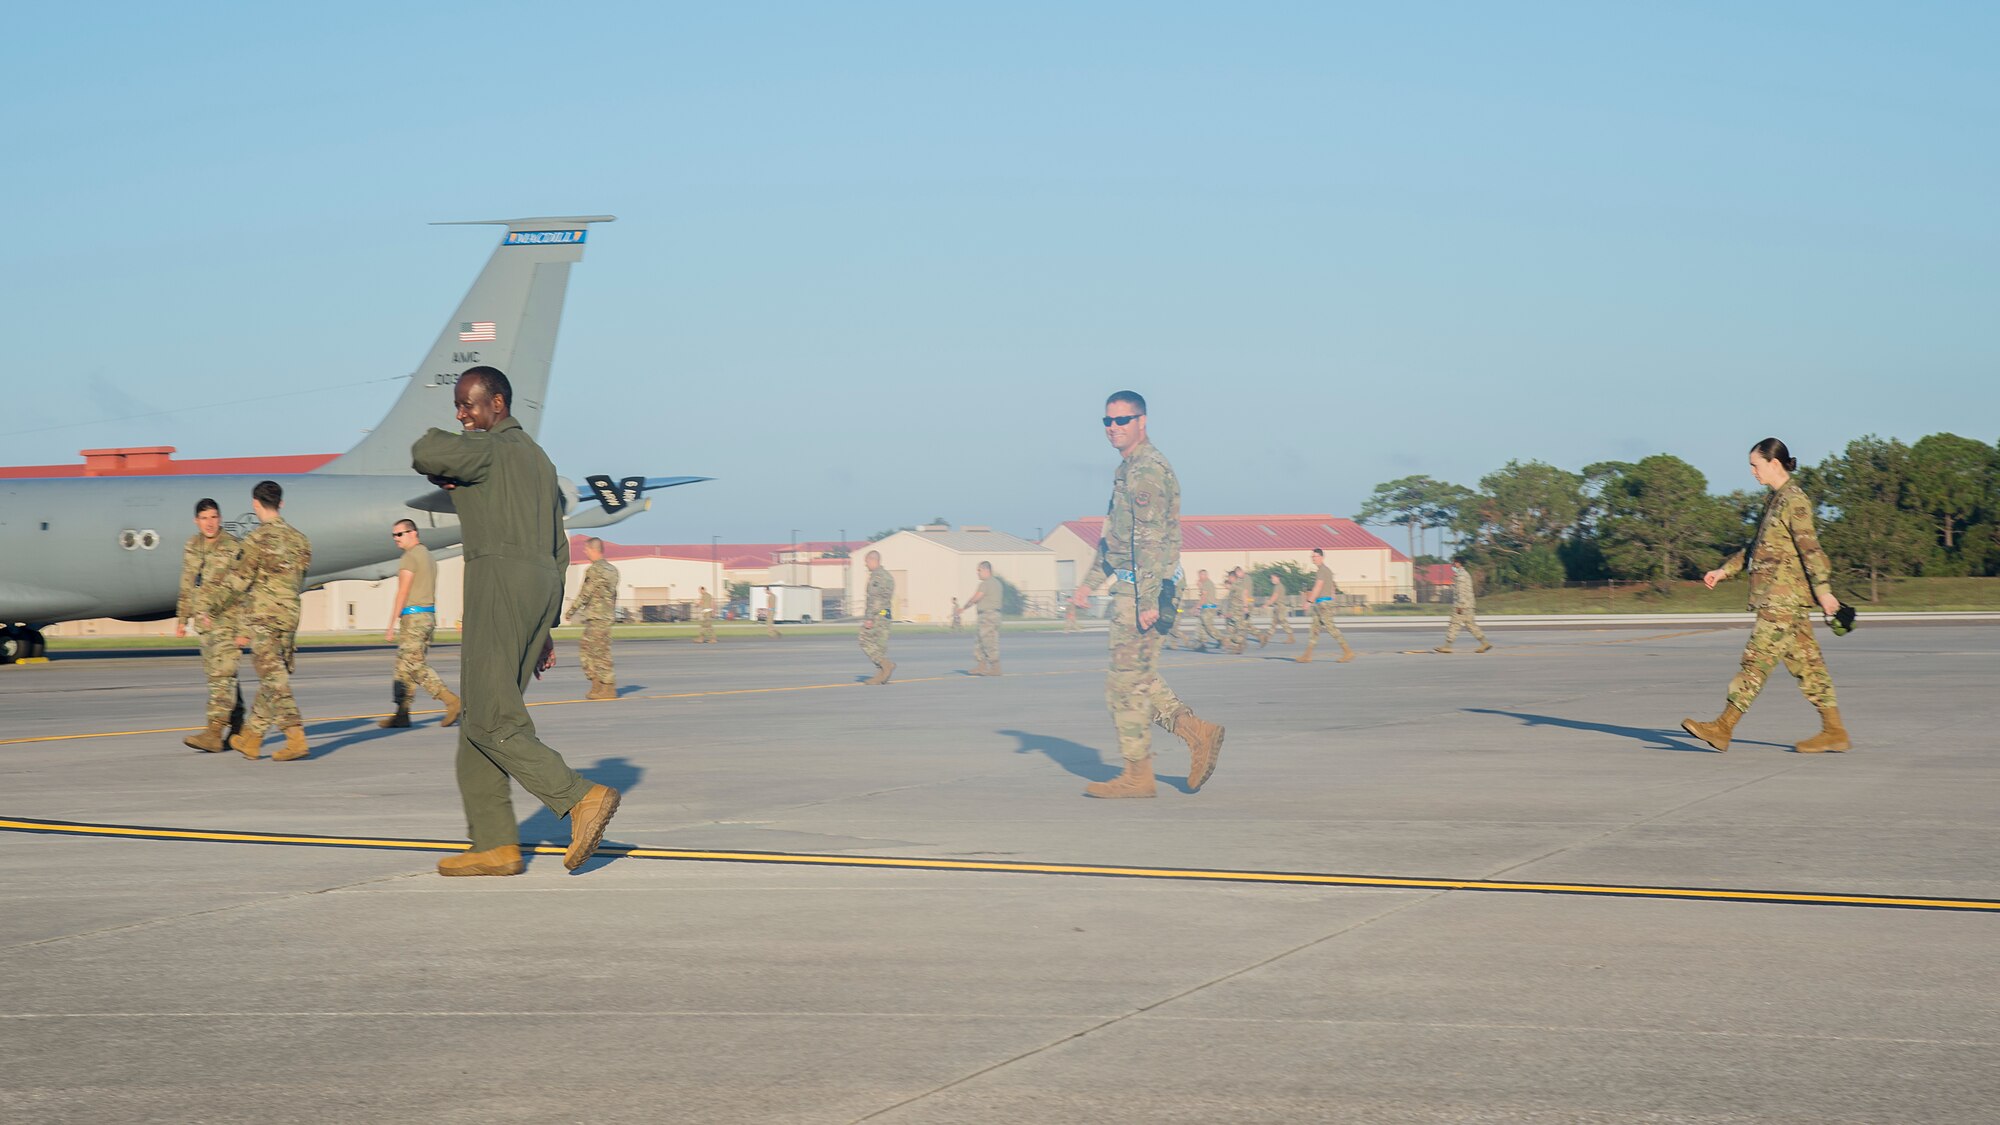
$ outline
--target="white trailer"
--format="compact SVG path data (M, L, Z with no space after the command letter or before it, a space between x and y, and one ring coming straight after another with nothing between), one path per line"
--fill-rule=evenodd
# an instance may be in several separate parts
M821 589L811 586L786 585L751 586L748 608L755 620L766 620L770 595L775 594L776 616L778 623L792 622L809 624L823 619Z

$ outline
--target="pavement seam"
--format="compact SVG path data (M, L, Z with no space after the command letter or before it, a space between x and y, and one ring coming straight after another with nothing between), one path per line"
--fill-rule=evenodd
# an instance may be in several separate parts
M0 947L0 952L9 952L69 941L150 928L175 922L287 902L296 899L348 890L393 880L414 878L421 872L399 872L393 874L373 877L344 884L276 894L249 901L173 915L160 916L122 924L44 938Z
M1435 891L1391 907L1383 912L1345 924L1332 931L1126 1012L1102 1020L1092 1025L973 1071L947 1082L851 1120L850 1125L876 1119L987 1075L1153 1011L1291 956L1366 927L1451 893L1447 891Z

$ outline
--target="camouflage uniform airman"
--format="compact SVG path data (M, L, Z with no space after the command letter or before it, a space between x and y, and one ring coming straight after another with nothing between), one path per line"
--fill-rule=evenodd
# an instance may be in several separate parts
M1481 645L1475 652L1484 653L1493 647L1476 622L1475 607L1476 600L1473 575L1462 565L1453 563L1453 605L1449 620L1445 644L1435 651L1450 652L1461 629L1468 631Z
M1222 638L1217 629L1218 603L1216 588L1210 579L1203 577L1198 581L1198 630L1195 635L1199 648L1211 644L1221 647Z
M715 626L716 602L713 594L704 589L699 594L697 604L697 612L699 623L698 643L717 643Z
M779 639L782 635L777 626L778 615L775 591L767 588L766 606L767 634L770 639Z
M1187 785L1197 791L1213 771L1224 733L1222 727L1198 718L1157 673L1156 664L1164 637L1156 628L1140 629L1139 616L1143 610L1161 608L1163 586L1178 582L1181 543L1179 484L1169 462L1150 441L1143 441L1128 451L1115 472L1111 499L1095 561L1097 570L1114 579L1110 592L1109 664L1105 693L1126 771L1115 779L1086 786L1086 794L1095 797L1153 797L1155 790L1151 757L1150 726L1158 725L1187 741L1192 756ZM1213 602L1212 587L1202 602Z
M1796 746L1803 752L1849 749L1847 735L1839 719L1834 685L1812 631L1811 612L1818 593L1831 590L1831 565L1817 539L1812 503L1795 481L1789 481L1768 496L1752 546L1735 553L1718 568L1726 578L1748 569L1750 576L1749 606L1757 616L1741 659L1741 668L1727 689L1725 715L1715 724L1683 723L1718 750L1726 749L1734 722L1757 698L1774 666L1781 661L1799 682L1804 695L1821 713L1825 727L1821 735Z
M1289 606L1287 600L1287 592L1282 584L1282 580L1274 575L1272 592L1265 602L1271 616L1270 625L1259 634L1260 647L1267 644L1275 633L1282 629L1287 644L1295 643L1294 632L1289 619Z
M867 682L874 684L885 684L896 666L887 657L895 587L894 579L886 567L879 567L870 573L866 586L864 615L859 632L859 644L863 652L878 668L878 673Z
M1244 653L1250 632L1250 618L1252 607L1249 575L1241 574L1228 580L1226 584L1226 649L1236 653Z
M958 599L954 597L951 604L950 629L954 632L962 631L962 608Z
M1323 632L1341 646L1343 654L1339 661L1345 663L1353 658L1353 651L1335 623L1337 604L1338 588L1330 567L1321 561L1315 571L1316 586L1321 592L1309 607L1311 624L1307 647L1299 658L1300 662L1311 662L1314 651Z
M203 735L184 739L184 743L196 749L221 750L224 732L231 736L243 725L244 711L238 676L241 653L236 640L240 634L233 613L212 619L209 627L200 632L200 647L207 684L206 730ZM205 583L219 579L239 554L242 542L223 529L212 540L197 532L186 542L176 612L176 621L187 622L200 616Z
M294 667L297 631L300 620L300 592L311 562L310 541L280 516L273 516L244 538L238 558L218 581L204 586L203 612L215 623L233 613L238 627L247 633L260 686L245 726L229 744L252 759L261 756L261 743L266 731L274 727L286 733L287 743L273 758L291 760L306 756L301 717L288 681Z
M976 623L975 674L997 676L1001 674L999 662L999 637L1004 595L1001 583L997 576L989 576L979 582Z
M436 565L424 544L414 542L406 549L399 564L399 572L410 571L412 578L405 603L397 619L398 656L394 674L393 695L396 712L380 726L409 726L408 709L415 689L420 688L448 705L445 726L454 725L457 717L454 711L458 701L426 659L436 628Z
M587 698L616 699L615 665L611 652L611 635L619 577L618 569L607 560L600 558L586 567L576 598L571 603L570 618L583 626L579 642L579 663L592 685Z

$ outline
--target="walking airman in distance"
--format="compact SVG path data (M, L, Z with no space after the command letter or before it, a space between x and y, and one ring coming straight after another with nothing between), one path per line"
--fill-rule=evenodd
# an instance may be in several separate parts
M881 566L879 551L870 550L863 559L868 573L866 588L864 613L859 632L859 646L877 668L876 674L865 682L871 685L882 685L888 682L896 666L887 656L888 644L895 589L894 576Z
M954 632L962 631L963 627L961 618L962 610L958 597L953 597L951 603L950 629Z
M276 481L264 480L252 488L252 508L260 523L243 541L236 559L217 581L204 584L202 627L210 629L234 616L237 629L247 634L260 686L245 726L228 744L249 759L259 759L265 732L274 726L284 733L285 745L273 754L274 761L298 760L309 755L301 717L290 687L300 615L300 592L310 566L311 550L307 537L288 524L281 516L283 489Z
M1281 628L1285 635L1285 644L1295 643L1293 629L1289 619L1289 607L1287 603L1287 592L1279 575L1271 574L1271 591L1265 603L1271 615L1270 625L1258 635L1260 647L1267 645L1274 634Z
M1217 629L1217 617L1219 606L1216 588L1204 568L1197 573L1198 618L1197 647L1204 651L1211 645L1221 648L1222 638Z
M1686 719L1682 727L1720 752L1727 751L1734 727L1761 691L1771 670L1781 660L1821 715L1822 732L1794 746L1800 753L1845 752L1852 744L1839 713L1834 686L1813 633L1810 612L1814 604L1831 617L1841 606L1831 587L1831 565L1817 539L1812 503L1792 476L1797 463L1781 440L1768 437L1752 448L1748 460L1754 479L1770 490L1753 542L1702 577L1708 587L1747 569L1750 575L1749 605L1757 617L1741 659L1741 668L1728 687L1724 710L1713 723Z
M1335 623L1338 589L1331 570L1326 564L1323 549L1316 548L1311 552L1316 574L1314 584L1306 596L1307 607L1311 616L1311 629L1307 646L1303 654L1296 659L1301 663L1310 663L1321 633L1329 634L1341 647L1342 655L1337 662L1344 663L1353 660L1355 655Z
M226 749L225 740L241 729L245 715L238 676L240 662L239 631L232 615L225 615L200 632L200 648L207 685L206 727L202 732L182 739L187 747L212 753ZM195 505L194 516L197 532L186 541L176 610L175 637L186 637L186 624L199 618L206 584L217 580L232 564L240 549L240 541L223 528L218 504L213 498L203 498Z
M458 732L457 780L468 822L469 850L438 861L441 876L509 876L523 871L510 785L517 782L572 828L564 866L575 870L594 854L621 799L618 791L582 777L540 739L522 696L530 680L555 666L556 654L551 632L559 617L570 550L562 518L567 502L549 458L511 414L512 387L501 370L481 365L462 372L453 392L462 434L432 428L412 446L412 467L449 493L461 523L465 553L465 626L461 660L466 709Z
M583 541L582 548L588 562L576 597L570 607L569 617L582 625L579 647L579 662L591 685L585 696L587 700L617 700L615 668L611 650L611 639L619 577L618 569L606 559L601 538L592 537Z
M697 614L699 622L699 632L696 643L717 643L715 627L716 602L712 593L704 585L698 589Z
M778 614L777 607L777 599L774 588L767 587L765 605L767 628L767 636L771 639L779 639L782 635L777 627Z
M1159 627L1163 607L1171 605L1180 576L1180 488L1169 462L1148 439L1145 400L1135 391L1117 391L1106 400L1103 422L1106 438L1121 456L1094 566L1108 587L1111 608L1106 701L1116 727L1124 770L1116 779L1087 784L1086 795L1101 798L1149 798L1157 795L1149 726L1157 725L1183 739L1190 751L1188 790L1198 791L1214 772L1225 734L1223 726L1200 719L1160 677L1155 664L1164 638ZM1076 588L1071 603L1086 606L1094 584L1087 581Z
M426 659L436 627L436 565L427 548L419 541L417 525L409 519L397 520L391 531L392 542L402 549L396 594L384 640L398 640L398 653L392 686L394 714L378 722L380 728L406 728L410 726L410 702L415 689L421 688L446 705L441 727L451 727L459 721L462 705L460 698L449 690Z
M970 674L977 676L1000 676L999 651L999 634L1003 596L1001 583L995 576L990 562L982 561L977 565L978 587L965 604L968 608L976 606L978 610L976 619L977 635L974 652L976 665Z
M1245 651L1251 631L1250 619L1253 603L1249 575L1239 566L1229 572L1226 597L1227 613L1227 649L1239 655Z
M1461 629L1468 631L1480 643L1475 653L1485 653L1493 647L1477 624L1475 612L1476 602L1473 577L1463 564L1463 555L1453 559L1453 604L1444 645L1433 651L1449 654Z

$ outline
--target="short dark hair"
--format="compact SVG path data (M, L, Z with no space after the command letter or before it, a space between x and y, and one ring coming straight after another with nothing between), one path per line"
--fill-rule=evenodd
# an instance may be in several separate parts
M1797 467L1797 459L1791 455L1785 443L1774 437L1767 437L1753 446L1751 451L1769 461L1775 461L1781 464L1788 472L1795 471Z
M413 532L418 530L417 526L413 520L405 518L397 521L392 527L392 531L400 531L407 530Z
M589 537L584 540L584 545L588 547L594 547L600 550L603 548L603 542L601 538L597 537Z
M1138 414L1143 415L1147 413L1146 401L1142 395L1135 391L1123 390L1111 394L1107 399L1105 404L1108 408L1113 403L1128 403L1135 407Z
M1325 552L1322 548L1316 547L1311 550L1312 555L1320 557L1324 557Z
M277 508L282 505L283 493L282 486L274 480L267 479L260 482L252 488L252 498L268 507Z
M219 504L215 499L206 497L199 500L194 507L194 514L198 516L207 511L213 510L219 513Z
M504 397L510 410L513 400L513 396L510 382L503 372L493 366L481 365L467 369L459 377L459 383L471 381L484 386L490 396Z
M990 571L993 569L992 565L990 561L982 560L977 565L978 567L982 567Z

